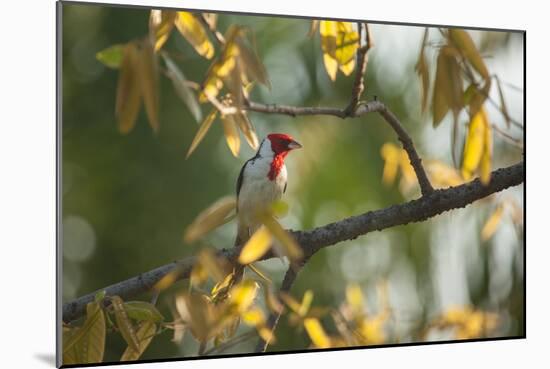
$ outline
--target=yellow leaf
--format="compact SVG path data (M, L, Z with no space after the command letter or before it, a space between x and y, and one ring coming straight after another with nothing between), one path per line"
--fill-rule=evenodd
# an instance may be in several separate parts
M381 149L381 155L384 161L383 175L382 178L384 184L389 185L393 183L397 175L398 169L399 167L400 149L394 145L390 143L385 143Z
M121 334L130 347L135 351L139 351L139 344L135 329L125 309L123 300L118 296L111 296L110 298L111 304L114 310L117 326Z
M481 56L469 34L465 30L454 28L449 30L449 36L453 43L467 59L470 63L484 79L489 79L489 73Z
M236 41L239 48L239 52L240 60L244 68L246 75L257 81L270 88L271 86L267 72L263 64L257 54L256 50L252 48L247 47L243 39L239 37Z
M274 343L276 342L276 338L274 335L273 330L270 329L266 327L260 327L258 330L258 332L260 336L265 342Z
M202 25L195 17L192 13L186 12L178 12L175 20L175 24L178 30L190 44L194 47L198 54L210 60L214 55L214 48L208 37L206 32Z
M305 317L310 308L313 298L313 293L311 290L307 290L304 294L300 307L297 312L300 316Z
M158 132L159 128L159 120L158 116L159 110L158 81L158 61L150 42L142 42L138 65L138 69L141 88L141 93L143 97L145 108L150 126L151 126L154 132Z
M242 131L245 138L249 145L252 149L257 150L259 145L257 135L254 127L250 121L246 113L239 111L234 116L234 118L238 124L241 131Z
M314 318L306 318L304 321L304 326L311 340L317 348L327 348L331 347L330 339L325 332L318 319Z
M486 241L492 237L496 231L502 219L504 211L504 207L501 205L499 205L487 220L484 225L481 232L481 237L483 241Z
M135 43L129 43L124 48L123 54L117 86L115 114L117 118L119 131L124 134L128 133L134 128L141 104L141 91L138 66L139 62L139 52Z
M225 223L228 216L236 207L236 199L232 195L227 197L224 197L217 201L198 215L191 225L187 228L183 239L188 243L193 242L212 230Z
M214 253L214 252L209 249L202 249L198 254L198 261L200 265L204 266L205 269L215 282L219 282L223 280L228 273L228 270L226 270L226 265L222 264L218 259Z
M270 210L273 215L277 217L284 217L287 213L288 215L289 208L289 204L282 200L277 200L272 203L271 202Z
M176 267L165 275L157 282L155 284L152 289L156 291L157 292L159 292L164 290L168 288L176 282L179 278L181 274L181 268Z
M235 282L235 273L233 272L227 274L224 279L214 285L210 292L211 297L211 301L215 303L225 300L227 296L227 293L232 286Z
M434 87L432 108L433 110L433 124L436 128L450 109L452 109L456 117L459 111L464 105L463 94L463 85L460 68L456 60L456 52L451 46L445 46L440 49L437 60L437 64L436 77Z
M120 361L133 361L138 360L149 345L153 338L156 332L156 326L154 322L148 321L143 321L139 326L136 333L137 339L139 344L137 350L136 350L130 346L127 347L120 359Z
M440 161L432 160L426 160L425 167L432 185L439 187L447 187L460 185L464 182L459 172L455 168L448 165Z
M464 148L461 170L462 175L465 180L470 180L476 171L481 168L482 175L482 183L487 183L490 176L491 154L491 134L488 119L484 108L481 108L473 117L470 122Z
M253 302L257 295L258 285L256 281L250 280L244 280L230 290L230 302L236 309L240 313L246 312Z
M215 120L217 116L217 110L213 109L201 124L195 136L187 153L186 160L193 152L205 136L212 124Z
M324 54L323 55L323 60L325 67L330 79L333 81L335 81L338 68L338 62L332 57L327 53L326 53Z
M291 295L287 293L281 292L280 294L281 298L289 308L297 314L300 310L301 306L301 304L296 301Z
M387 318L387 314L380 314L375 317L370 319L364 319L359 329L360 332L365 341L365 344L381 344L385 342L384 324Z
M303 252L301 248L297 243L290 233L288 233L271 215L267 215L261 217L263 224L268 228L271 233L280 243L284 250L285 255L289 257L290 260L300 260L303 256Z
M335 81L337 69L339 69L346 75L351 74L355 67L355 57L356 51L359 46L359 36L357 31L353 30L353 25L349 22L325 21L320 21L319 25L319 29L321 37L321 43L323 54L323 60L328 74L331 80Z
M363 296L360 286L356 284L352 284L346 288L346 299L348 303L355 315L360 315L364 313Z
M263 311L259 308L255 307L253 308L248 310L244 312L241 316L243 320L247 325L257 327L263 326L265 323L265 317Z
M239 133L237 129L237 125L232 115L222 115L221 117L222 123L227 144L230 150L235 157L239 157L238 156L240 149L240 138Z
M253 234L244 246L240 253L238 261L243 265L252 263L262 257L269 249L271 245L272 241L272 236L269 230L264 226L262 226Z
M162 47L168 39L173 28L177 13L175 11L159 10L153 9L150 14L149 23L149 31L150 37L154 46L154 51L156 52L162 48Z
M429 83L429 71L427 63L425 54L424 52L428 34L428 28L426 28L424 34L422 44L416 65L415 66L415 70L419 76L421 81L421 88L422 93L421 104L421 111L424 113L426 110L428 101Z

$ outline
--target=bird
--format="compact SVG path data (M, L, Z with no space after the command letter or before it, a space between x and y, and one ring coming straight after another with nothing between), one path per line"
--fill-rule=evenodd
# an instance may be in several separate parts
M287 169L285 163L285 159L289 152L303 147L288 134L280 133L270 133L262 140L255 155L244 163L240 171L236 185L237 205L237 235L235 241L235 247L242 247L261 225L257 215L264 210L274 202L280 200L287 187Z

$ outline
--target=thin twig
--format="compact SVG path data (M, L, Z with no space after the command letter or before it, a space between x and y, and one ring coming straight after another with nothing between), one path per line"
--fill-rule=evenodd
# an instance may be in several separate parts
M356 107L352 113L348 113L348 108L343 109L324 107L298 107L270 104L270 105L258 103L251 101L245 102L243 109L251 111L273 114L280 114L293 116L304 115L330 115L342 118L353 117L358 117L369 113L376 112L380 114L396 133L408 155L411 163L415 171L421 190L422 195L427 195L433 192L433 188L422 165L421 159L416 151L412 140L403 127L395 115L380 101L375 100L367 103L363 103Z
M361 96L365 88L364 83L364 78L368 62L368 52L372 46L372 38L371 33L369 30L368 24L364 23L358 23L359 43L359 47L356 54L356 71L350 101L345 111L348 116L353 116L357 108ZM361 46L362 25L364 25L366 38L366 44Z
M289 292L298 274L302 267L307 261L307 259L301 261L300 266L296 268L289 267L285 275L279 292ZM272 337L275 330L279 320L281 316L284 311L284 306L281 311L277 313L272 313L269 317L266 324L267 328L271 331L271 335ZM255 352L266 352L267 349L271 341L265 341L261 336L254 351Z

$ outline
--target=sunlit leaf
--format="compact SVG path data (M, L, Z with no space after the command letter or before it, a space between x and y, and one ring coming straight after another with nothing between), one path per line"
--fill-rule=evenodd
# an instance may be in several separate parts
M243 322L250 326L255 326L253 327L261 326L265 324L265 316L263 312L260 308L256 307L254 307L244 312L241 316Z
M311 290L307 290L304 294L300 307L297 312L300 316L305 316L309 310L310 309L313 298L313 293Z
M252 280L244 280L234 287L232 289L230 293L230 301L233 306L241 313L246 311L250 307L257 295L258 283Z
M421 82L422 93L421 104L421 111L424 112L426 111L428 101L429 85L429 70L426 59L425 52L425 47L427 39L428 33L428 28L425 28L423 39L415 69L420 78Z
M203 266L204 266L208 274L215 282L219 282L223 280L229 271L226 265L220 261L212 250L206 248L201 250L198 254L198 262Z
M186 79L182 71L170 57L166 53L162 53L162 56L165 62L167 69L167 74L171 81L173 85L176 92L180 98L185 104L197 122L202 121L202 112L200 106L196 97L193 91L189 87L186 83Z
M272 201L270 208L272 214L277 217L283 217L288 214L289 208L289 204L282 200L277 200L273 202Z
M187 159L193 152L205 136L206 134L217 117L218 111L214 109L209 114L201 124L194 138L186 155Z
M167 273L153 286L153 290L157 292L163 291L171 286L180 278L182 269L178 267L175 267Z
M139 52L135 43L129 43L124 47L117 87L116 98L116 105L115 112L118 122L118 128L121 133L125 134L131 131L135 125L136 120L138 115L141 103L141 88L139 78Z
M231 196L232 197L224 197L220 199L199 214L193 222L186 230L184 237L185 242L190 243L200 238L212 230L225 223L227 217L236 207L236 198Z
M252 149L257 150L259 145L258 138L254 127L250 121L246 113L240 111L234 114L234 118L237 123L247 142Z
M216 303L224 300L227 298L227 294L229 290L235 282L235 273L233 272L227 274L222 280L214 285L211 291L211 298L212 302Z
M450 46L445 46L440 49L437 60L437 67L434 87L432 107L433 119L433 124L436 128L451 108L456 118L460 109L464 106L463 93L463 86L460 68L456 60L455 52Z
M481 232L481 237L483 241L486 241L492 237L498 228L498 227L501 222L503 215L504 211L504 207L501 205L499 205L487 220L484 225Z
M289 294L287 293L281 292L280 294L281 298L290 309L297 314L298 314L301 308L301 304L296 300Z
M243 265L252 263L262 257L269 249L271 245L272 241L272 236L268 228L262 226L254 233L246 243L242 249L238 259L239 263L243 264Z
M115 69L118 69L121 65L123 58L125 45L120 44L116 44L111 46L96 53L96 59L108 67Z
M177 12L175 23L178 30L200 55L210 60L214 55L214 48L207 35L206 31L200 22L195 17L193 13L185 12Z
M238 157L240 149L240 138L239 133L237 128L237 124L234 119L233 115L222 115L221 118L225 136L227 144L230 150L235 157Z
M269 230L274 237L279 241L281 245L284 250L285 255L289 257L290 260L300 260L303 256L303 252L301 248L290 233L289 233L281 226L279 222L269 215L262 217L262 222Z
M143 353L147 348L155 335L156 331L156 326L154 322L148 321L143 321L139 326L136 333L137 339L139 344L137 350L129 345L124 352L119 361L134 361L139 359Z
M384 343L386 339L386 335L384 331L384 325L387 319L388 314L379 314L372 318L363 320L359 328L359 331L365 342L365 344L380 344Z
M139 344L135 329L126 311L123 300L118 296L111 296L110 299L113 308L118 329L125 340L131 348L135 351L139 351Z
M243 38L237 38L236 42L239 48L239 52L240 60L246 73L246 75L269 88L271 88L271 84L265 67L257 54L255 48L249 48L245 43Z
M350 75L353 71L355 67L355 55L359 45L359 33L353 29L352 23L348 22L326 21L320 21L319 26L319 30L321 37L321 43L323 54L323 60L330 79L334 81L336 78L336 72L338 68L346 75Z
M467 59L470 63L484 79L489 79L489 73L481 56L469 34L464 30L457 28L453 28L448 31L449 36L453 43Z
M143 321L160 322L164 320L164 317L154 305L148 302L140 301L130 301L128 302L124 302L124 307L127 314L129 318L139 321Z
M152 9L150 14L149 23L149 32L152 42L154 46L154 51L156 52L161 49L168 39L172 30L174 26L174 22L176 18L177 14L175 11L161 10Z
M346 300L349 305L353 311L355 315L363 314L364 310L363 299L363 295L360 286L356 284L352 284L346 288Z
M473 117L468 127L468 131L465 143L461 168L462 177L466 180L470 180L475 173L480 169L482 182L486 184L490 178L491 160L491 133L487 115L483 107Z
M83 326L72 330L70 335L64 331L63 342L63 364L76 364L95 363L102 362L104 353L106 330L105 315L98 302L93 302L86 305L86 319Z
M323 54L323 60L327 73L332 81L335 81L338 68L338 62L332 57L327 53Z
M455 168L444 163L440 161L431 160L425 162L425 167L431 183L436 187L447 187L460 185L464 182L462 178L460 173Z
M381 155L384 161L384 165L382 179L384 184L389 185L393 183L397 175L399 166L400 152L398 147L393 144L389 143L385 143L381 149Z
M331 345L330 339L325 332L318 319L314 318L306 318L304 321L304 326L311 340L317 348L329 348Z
M138 70L142 95L149 123L154 132L158 132L160 125L158 115L159 115L158 76L158 61L150 42L143 42L141 45L138 66Z

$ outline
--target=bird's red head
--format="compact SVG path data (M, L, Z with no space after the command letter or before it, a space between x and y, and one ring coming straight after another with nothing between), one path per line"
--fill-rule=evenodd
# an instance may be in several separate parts
M271 143L271 147L273 151L276 155L285 153L285 154L294 149L297 149L303 146L293 139L290 135L277 133L274 133L267 136Z

